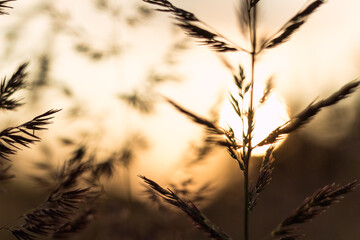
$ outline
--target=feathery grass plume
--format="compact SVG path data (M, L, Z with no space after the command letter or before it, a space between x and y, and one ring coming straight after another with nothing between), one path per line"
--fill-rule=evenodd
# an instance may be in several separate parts
M164 97L167 102L169 103L179 111L186 115L187 116L194 122L199 124L205 127L210 132L214 134L224 134L224 131L210 121L191 112L182 107L173 101L165 97Z
M279 226L272 232L272 236L276 239L298 239L302 236L295 233L297 229L295 225L301 224L310 221L315 217L323 213L332 205L339 202L343 198L345 194L352 191L359 185L359 181L354 181L342 186L333 184L327 185L322 188L317 190L313 195L305 199L304 203L297 208L294 213L281 222Z
M275 160L272 154L275 147L273 145L268 148L264 157L263 158L258 177L256 184L250 191L249 194L249 210L251 211L254 207L257 204L259 195L270 183L272 179L272 175L274 168L273 164Z
M13 7L7 5L7 3L15 1L16 0L2 0L4 1L0 1L0 15L6 15L9 13L5 10L9 9L12 9Z
M58 187L54 191L60 191L63 189L69 189L78 185L82 181L84 176L90 171L93 161L93 157L85 158L85 154L86 148L82 144L78 149L75 150L72 157L64 163L63 167L59 171L56 177L57 182L59 182Z
M243 67L240 64L238 72L233 74L234 83L238 89L238 94L241 102L239 102L238 98L229 93L230 98L229 100L235 112L241 120L242 125L245 130L245 118L249 119L248 123L253 121L251 119L252 115L251 111L246 112L244 108L244 104L245 96L249 91L251 87L251 83L246 83L246 78ZM236 138L233 130L230 125L225 133L226 139L226 144L222 144L227 147L228 152L231 157L236 160L242 172L245 170L247 162L244 152L244 148L249 142L249 136L243 132L243 137L241 142ZM240 148L243 148L241 153L238 152Z
M250 87L250 85L245 85L246 76L244 70L244 68L240 65L239 64L239 69L237 74L233 74L234 82L238 89L238 93L241 98L243 99L246 92L247 93L249 91Z
M155 182L141 175L138 175L147 185L158 193L163 200L172 205L178 208L188 215L194 222L197 226L199 228L206 232L211 239L222 240L232 240L227 234L223 232L203 214L194 204L190 202L186 202L179 197L174 192L169 189L165 189Z
M305 124L323 108L334 104L345 98L354 91L360 85L359 81L351 82L326 99L311 104L292 119L276 129L262 141L256 145L252 141L255 125L254 121L256 106L254 102L255 71L258 57L262 50L273 48L287 41L326 0L309 0L302 9L269 38L259 39L257 32L257 5L260 0L241 0L238 16L240 26L251 44L251 50L246 50L229 41L191 13L176 7L167 0L142 0L145 2L159 6L158 11L168 12L175 18L176 24L182 28L186 33L219 52L234 51L243 51L250 55L251 66L250 71L250 78L246 81L244 72L241 65L237 74L223 57L224 64L233 72L235 84L239 90L237 95L230 94L229 99L231 104L241 121L243 131L241 140L237 140L231 125L226 129L222 129L212 122L185 109L171 100L164 98L179 111L186 115L193 121L203 126L213 134L208 140L226 147L230 156L237 161L243 176L244 191L243 236L244 240L248 240L250 223L249 218L250 212L257 202L259 194L269 185L272 177L274 159L272 155L275 145L271 145L266 154L261 165L256 185L249 190L250 168L252 157L252 152L256 147L274 143L285 134L292 132ZM306 200L303 206L298 209L296 213L283 222L274 232L276 238L285 239L296 239L301 236L295 234L292 225L307 221L323 211L329 206L340 199L346 193L352 190L358 182L354 182L342 187L331 185L325 187ZM193 205L183 201L175 192L169 189L164 189L155 182L143 176L139 176L165 201L179 208L209 233L207 226L202 225L203 221L198 218L200 213L194 210ZM258 104L263 104L271 92L272 84L271 77Z
M221 52L246 51L245 49L233 43L226 38L222 35L213 30L206 24L199 19L192 13L182 9L175 6L167 0L142 0L145 2L159 6L156 10L164 12L168 12L173 15L176 21L177 21L176 25L180 27L190 36L198 39L204 44L208 46L212 49L216 51ZM195 24L203 25L205 27L199 27L201 26Z
M7 128L0 132L0 158L8 160L8 155L15 154L19 150L21 146L25 147L29 147L29 145L34 143L40 141L39 137L35 135L35 130L43 130L48 129L43 126L50 124L50 120L55 116L52 115L56 113L61 110L50 110L38 116L27 122L15 127L11 127ZM32 132L28 131L31 130Z
M225 142L224 136L216 135L216 137L205 129L199 138L189 143L189 149L186 153L185 161L185 168L193 167L199 164L205 163L209 154L213 152L213 150L219 145L223 146L218 142ZM219 115L221 104L224 96L219 96L215 103L210 107L208 121L213 122L217 121L219 119Z
M135 14L126 18L126 22L130 27L134 27L138 25L140 23L145 22L152 16L153 12L148 8L144 6L138 6L137 5Z
M106 160L99 163L94 164L92 172L93 175L97 177L101 177L102 176L108 179L110 179L114 174L116 165L119 164L125 168L128 169L134 157L133 151L135 151L133 149L127 146L125 148L121 150L121 153L114 153L109 156Z
M165 207L160 196L159 195L154 189L150 188L146 185L144 183L145 188L142 193L146 198L147 199L160 211L165 212L169 211L167 210L169 209Z
M218 34L211 32L188 22L184 22L186 23L177 23L176 25L182 28L189 36L200 39L203 44L208 46L212 49L216 51L221 52L238 51L238 49L229 45L229 44L223 41L222 41L215 39L219 37L219 35Z
M192 178L188 178L178 184L169 184L172 189L172 190L178 197L183 198L189 199L192 203L198 203L206 199L205 195L209 192L211 187L209 182L205 183L200 187L194 191L190 189L191 185L195 184L194 183L194 181Z
M207 196L212 189L210 183L205 183L200 187L195 190L190 189L190 184L191 186L194 182L193 178L189 178L177 184L170 184L171 187L174 194L176 194L179 198L188 199L193 203L198 204L207 200ZM162 197L161 195L157 193L157 191L145 184L144 183L145 188L143 192L146 197L160 210L162 211L166 211L167 209L163 206L162 201Z
M109 157L104 161L95 165L94 166L93 171L93 175L97 177L98 178L101 176L103 176L108 179L112 177L114 173L115 169L115 162L117 159L115 154L113 154L113 155Z
M94 2L93 0L96 9L102 11L106 14L111 15L114 19L118 20L120 16L124 15L122 10L123 10L116 2L108 0L95 0ZM137 26L140 22L147 20L148 18L152 16L152 11L146 7L144 6L135 5L135 12L126 17L124 23L126 23L128 26L133 27Z
M142 0L145 2L156 5L157 5L163 8L157 9L156 10L165 12L169 12L173 14L177 20L182 21L187 21L189 22L194 21L196 22L200 20L192 13L177 7L170 3L169 1L165 0Z
M230 92L230 102L233 108L237 115L241 118L243 118L243 113L241 108L239 104L239 102Z
M226 147L229 155L235 160L236 160L239 165L240 168L243 172L245 169L245 163L241 153L238 152L239 149L243 147L243 145L239 144L239 140L235 138L235 135L233 129L229 126L227 131L225 133L226 138L225 141L226 144L219 142L217 143L220 145L222 145Z
M281 28L278 32L277 32L269 39L264 42L260 49L260 51L265 48L271 48L275 47L288 40L294 32L302 26L306 21L309 16L319 7L326 2L324 1L326 0L312 0L305 8L301 10L284 25Z
M118 98L126 103L132 107L133 107L138 110L142 113L148 114L154 111L154 103L152 99L150 97L140 93L137 91L135 90L131 93L126 93L118 94Z
M39 169L45 171L46 174L43 178L38 175L30 177L37 183L44 186L49 190L55 193L54 194L58 191L68 190L80 184L82 186L85 179L86 184L88 183L87 174L92 173L93 167L93 157L86 157L86 148L84 145L80 145L73 151L71 157L65 161L61 167L56 168L49 164L43 163L37 163L35 166ZM90 184L95 186L97 184ZM54 189L54 185L56 186Z
M62 226L53 234L53 238L58 239L62 239L71 237L74 233L77 233L85 229L88 225L94 218L95 210L94 208L90 208L90 209L85 211L77 217L70 222L68 222Z
M24 215L22 220L22 224L15 226L7 226L5 229L9 231L18 239L22 240L33 239L37 239L39 235L42 236L52 236L58 238L64 236L72 230L72 234L80 229L80 221L78 228L75 224L77 219L83 215L82 210L90 206L89 202L89 198L93 197L94 193L90 188L78 188L70 191L57 192L57 194L51 193L46 202Z
M234 110L241 120L244 127L244 117L248 116L245 109L244 108L244 100L245 96L249 91L251 87L251 83L246 83L246 76L243 68L240 64L239 66L239 70L237 74L233 74L234 83L238 89L238 95L240 98L241 102L239 104L239 100L234 96L231 93L229 94L230 98L229 100Z
M26 67L27 67L28 63L22 63L18 68L8 81L7 81L6 77L1 81L0 86L0 108L3 109L10 110L14 110L18 107L22 105L23 105L20 101L19 99L12 98L13 94L19 90L24 88L25 84L24 80L27 75L25 71Z
M35 240L35 237L28 233L22 230L11 230L11 233L17 238L15 239L22 240Z
M230 147L237 149L241 147L242 146L236 143L237 141L233 135L228 132L233 130L230 130L227 131L217 126L212 122L189 111L179 105L173 101L165 97L165 100L169 103L179 111L187 116L194 122L203 126L212 136L208 136L206 140L210 143L215 143L221 146ZM225 141L223 138L219 138L218 135L225 137ZM232 136L234 137L229 137Z
M38 175L30 175L31 179L37 184L55 192L59 191L72 189L76 186L81 186L101 187L100 178L102 177L109 178L113 175L115 161L117 160L115 153L102 162L96 163L94 155L88 153L87 147L84 145L78 145L69 158L63 163L62 167L56 167L51 164L44 162L35 163L35 167L40 170L44 171L43 176ZM55 184L57 188L53 188Z
M47 180L47 187L50 191L46 200L34 209L27 213L20 219L22 223L16 224L8 224L5 229L12 232L14 236L21 240L36 239L39 235L57 238L65 238L83 229L90 221L94 219L95 210L99 203L98 199L103 193L102 187L99 181L99 176L93 176L94 168L94 161L92 157L86 155L87 152L85 146L81 145L75 150L70 158L63 163L62 167L56 170L48 166L42 168L47 171L52 178ZM99 175L104 174L98 171Z
M345 85L340 89L327 98L316 102L311 104L285 124L277 128L270 133L265 139L260 142L257 146L261 146L274 143L282 137L282 135L291 133L310 121L322 108L327 107L333 105L346 98L351 94L358 88L360 84L360 80L355 80Z

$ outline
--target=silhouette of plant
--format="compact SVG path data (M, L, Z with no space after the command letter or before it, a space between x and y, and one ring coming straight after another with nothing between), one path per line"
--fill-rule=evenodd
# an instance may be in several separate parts
M203 126L212 136L210 140L226 148L229 154L238 164L240 170L244 177L243 240L249 240L249 216L259 199L260 193L270 184L274 167L274 158L272 154L277 142L285 135L292 133L312 120L314 116L318 114L321 109L333 105L346 98L360 86L360 80L355 80L347 84L327 98L313 102L299 113L283 124L269 133L267 137L259 142L253 141L257 106L254 101L254 88L257 87L254 73L258 57L265 51L277 47L286 42L292 37L315 11L324 4L325 0L311 0L278 30L270 36L263 38L258 38L258 8L262 1L257 0L247 0L241 1L241 23L243 34L247 36L251 45L250 49L238 45L201 20L194 14L178 7L166 0L142 0L155 6L157 11L164 12L171 15L176 25L180 27L186 34L219 53L230 52L244 52L250 56L251 67L249 77L245 75L244 69L240 66L238 71L233 73L235 84L238 90L238 96L230 95L230 101L236 113L243 128L241 137L236 136L231 126L226 128L219 126L216 122L211 121L188 110L172 100L166 98L166 101L194 122ZM271 239L299 239L302 235L297 233L295 226L307 222L325 211L330 206L342 199L345 194L354 190L359 185L357 180L342 186L334 185L328 185L318 190L311 196L276 228L271 234ZM185 200L177 195L173 190L164 188L151 179L140 175L139 177L162 198L168 203L175 206L185 213L194 221L196 225L208 234L210 239L233 239L213 223L190 201ZM250 174L249 167L251 163L253 150L264 145L270 145L263 159L255 186L251 186L249 182ZM271 92L272 85L268 83L268 87L264 92L259 104L263 104Z

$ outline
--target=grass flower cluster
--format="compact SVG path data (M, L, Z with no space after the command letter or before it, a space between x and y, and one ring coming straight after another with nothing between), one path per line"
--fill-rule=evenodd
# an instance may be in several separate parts
M358 89L360 84L360 80L353 80L326 98L314 101L282 124L270 131L267 136L259 141L254 141L258 106L265 104L273 90L273 83L269 81L259 102L255 101L254 93L258 86L258 80L255 75L255 69L262 54L280 46L291 39L294 35L319 8L325 4L325 0L310 0L274 33L266 37L259 37L258 28L258 11L262 0L240 0L240 26L249 43L249 47L242 46L229 39L192 13L181 8L166 0L142 0L159 11L171 16L175 24L189 36L219 54L239 52L250 57L250 68L245 70L243 66L231 67L236 94L229 94L229 100L243 130L240 134L236 133L232 126L223 126L216 120L205 118L167 97L162 97L165 101L181 113L204 128L208 135L198 155L205 155L212 143L225 149L237 166L243 178L243 203L242 210L243 225L240 230L244 240L251 240L250 230L256 228L250 224L250 217L259 203L263 192L271 183L275 166L274 152L281 139L306 125L323 109L334 105L348 97ZM46 239L72 239L96 219L96 215L105 196L104 183L117 174L115 167L119 166L127 171L127 206L113 207L105 213L112 216L113 209L122 209L121 215L113 214L117 219L122 217L127 224L128 216L132 214L137 216L136 228L152 229L139 223L145 216L145 208L131 198L130 179L130 166L136 155L141 149L146 148L146 142L141 138L132 136L125 146L112 153L105 159L98 157L97 149L93 149L84 143L78 145L69 139L63 139L63 143L74 147L71 155L56 166L48 162L39 162L34 165L45 174L31 175L31 179L45 192L43 200L35 206L12 221L0 226L0 231L10 233L14 239L23 240ZM225 240L236 239L224 231L199 208L196 202L204 199L203 193L210 187L206 184L196 192L190 190L193 179L189 178L178 185L170 183L170 188L165 188L149 177L138 175L147 187L148 200L158 202L162 201L174 206L190 218L210 239ZM310 221L344 198L346 194L353 191L360 183L355 180L342 185L329 184L317 190L305 200L269 232L265 239L293 240L303 237L300 226ZM31 146L41 141L39 134L49 126L60 109L51 109L19 124L15 124L0 131L0 184L16 177L12 172L12 157L17 151ZM18 97L28 86L28 62L19 65L10 77L4 77L0 82L0 111L17 111L27 102ZM118 97L144 113L149 113L153 110L152 101L143 101L135 91L134 94L120 94ZM77 45L77 51L97 61L119 52L115 46L104 54L84 43ZM116 19L121 12L105 0L96 0L95 4L99 10L107 12ZM255 171L249 171L253 164L255 149L266 146L267 150ZM0 1L0 15L6 15L14 0ZM148 17L153 13L147 8L139 8L140 16ZM107 219L101 219L97 224L102 228L109 224L112 229L116 223L108 224ZM153 83L161 83L166 77L154 76ZM42 58L44 71L47 72L47 57ZM128 25L136 25L137 17L128 20ZM127 239L138 239L138 235L133 235ZM138 205L140 214L134 210ZM124 236L131 230L126 229ZM43 73L42 80L47 77ZM150 231L141 236L149 235ZM256 179L253 184L251 179ZM160 231L166 231L165 227Z
M258 0L241 0L241 26L251 45L250 49L238 45L201 20L194 14L176 6L167 0L142 0L153 5L157 10L171 15L176 25L183 29L186 34L219 53L234 52L242 52L249 55L251 65L249 74L245 74L244 68L240 66L238 72L233 73L235 84L238 90L238 96L230 95L230 100L234 110L239 118L239 122L243 128L241 136L236 136L231 126L224 128L211 121L188 110L172 100L166 99L173 106L196 123L201 125L213 135L212 141L226 148L230 156L236 161L243 176L244 199L243 216L243 240L250 239L249 232L250 226L249 217L258 200L261 193L271 182L275 159L272 154L277 142L284 136L292 133L309 122L322 109L333 105L347 97L359 87L360 81L355 80L347 84L327 98L313 102L289 120L269 133L267 137L257 143L253 141L257 105L254 101L254 91L256 87L255 70L258 58L262 53L277 47L288 41L325 2L324 0L311 0L271 36L264 38L258 36L258 9L262 2ZM302 235L297 232L297 226L310 220L322 213L330 206L342 199L345 194L354 190L358 184L357 180L342 186L333 184L325 186L306 199L296 210L279 224L270 234L272 239L299 239ZM194 204L181 198L169 189L165 189L149 178L139 176L168 203L175 206L187 214L195 223L200 228L208 234L211 239L232 239L207 218ZM259 146L269 146L259 170L256 184L252 187L249 182L250 168L253 150ZM266 100L272 89L268 89L261 98L260 105Z

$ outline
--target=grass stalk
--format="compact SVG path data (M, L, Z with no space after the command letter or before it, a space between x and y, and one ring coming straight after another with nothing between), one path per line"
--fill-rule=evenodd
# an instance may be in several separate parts
M236 97L231 94L229 99L236 113L239 117L243 128L242 133L242 141L236 137L232 126L224 129L210 121L187 110L166 97L164 98L179 111L189 117L192 121L205 127L212 136L211 141L216 142L221 146L226 147L231 158L236 160L244 176L243 185L244 210L242 214L243 220L243 240L250 240L250 212L257 202L259 195L270 182L272 177L274 159L272 155L276 141L284 134L288 134L299 128L311 120L322 108L330 106L345 98L354 91L360 84L359 80L349 83L329 97L311 104L292 119L275 129L261 143L253 144L252 140L255 126L255 114L257 103L254 104L255 70L257 58L264 50L274 48L289 40L292 35L303 25L312 13L326 1L322 0L312 0L289 20L281 28L268 38L258 42L257 29L257 5L260 0L239 0L241 8L239 13L239 17L242 30L248 35L250 45L249 49L242 48L226 38L204 22L200 20L192 13L177 7L167 0L142 0L158 7L156 10L169 13L175 20L175 24L182 28L187 34L219 53L228 52L244 52L249 54L250 66L250 77L248 81L240 64L239 72L234 74L234 81L238 89L238 96ZM293 225L305 222L313 218L333 203L338 201L347 193L351 191L357 186L357 182L353 182L341 187L330 185L326 186L318 191L311 197L306 199L305 204L300 207L280 224L272 233L273 239L297 239L302 236L297 234ZM181 209L207 233L211 239L221 240L230 238L208 219L190 202L186 202L169 189L165 189L150 179L140 176L150 188L154 190L167 202ZM250 164L253 148L270 144L263 160L255 187L250 185ZM265 89L264 94L260 101L266 99L271 89ZM217 140L219 136L224 137L226 140ZM249 105L245 106L248 101Z
M249 240L249 215L250 211L249 206L250 206L249 185L249 168L252 151L252 136L254 121L254 111L253 107L254 89L255 78L254 77L255 73L256 53L257 34L256 33L256 5L252 6L248 3L249 24L251 45L252 50L251 51L251 73L250 94L248 114L248 127L246 135L243 134L244 139L242 140L247 143L244 154L245 158L244 161L245 165L244 174L244 240Z
M248 168L247 166L244 171L244 239L247 240L248 240L249 234L249 196L248 177L249 179Z

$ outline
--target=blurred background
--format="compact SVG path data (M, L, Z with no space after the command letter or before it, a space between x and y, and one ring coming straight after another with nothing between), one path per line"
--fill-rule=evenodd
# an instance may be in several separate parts
M242 176L236 164L223 148L205 143L206 132L163 100L164 95L191 111L212 120L221 119L228 123L232 122L224 112L229 92L234 90L232 73L224 63L224 59L236 70L241 63L248 76L249 58L244 53L218 54L187 37L166 14L153 11L151 6L136 0L62 0L56 1L34 0L11 2L12 9L0 20L0 72L1 76L10 76L21 63L29 61L27 89L20 94L26 104L16 112L2 112L2 128L20 124L52 108L61 109L47 131L38 134L43 140L29 149L24 149L12 157L13 165L11 171L17 177L2 184L0 226L4 225L33 208L46 197L46 191L40 188L31 176L44 174L37 168L41 162L58 168L78 146L83 145L101 161L115 155L120 159L112 178L105 182L106 195L94 220L87 229L70 239L208 239L203 233L193 227L190 220L176 210L152 200L137 175L144 175L167 187L171 187L198 204L211 219L235 239L241 239L242 203ZM344 101L320 112L311 123L288 137L274 153L276 160L272 183L264 192L251 217L252 239L262 239L285 217L317 189L332 182L344 184L360 177L360 94L356 92ZM317 11L287 43L263 53L257 63L256 74L259 89L271 76L274 84L273 94L282 101L280 105L269 105L266 114L282 114L278 119L285 121L315 100L325 98L345 84L360 76L360 29L356 27L359 3L355 1L346 4L342 1L329 1ZM307 239L359 239L360 194L358 190L348 195L342 202L303 228ZM241 32L238 22L239 0L208 1L204 0L173 0L173 4L194 13L199 18L241 46L248 47L249 43ZM305 4L304 0L260 1L259 18L259 37L266 37L275 32ZM254 177L261 160L261 155L253 158ZM13 239L9 233L1 231L1 239ZM278 123L263 131L259 124L259 132L263 134L276 127Z

